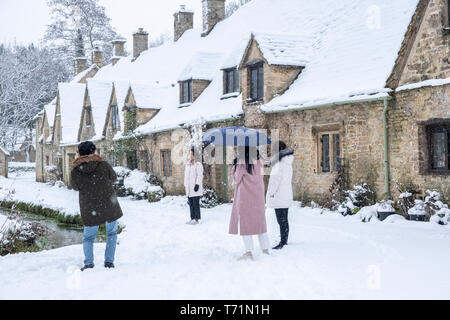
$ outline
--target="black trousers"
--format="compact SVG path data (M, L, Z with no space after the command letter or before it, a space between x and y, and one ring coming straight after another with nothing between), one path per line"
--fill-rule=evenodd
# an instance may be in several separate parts
M200 206L200 197L189 197L188 200L189 200L190 212L191 220L199 220L201 219Z
M281 243L286 245L288 243L289 231L288 213L288 209L284 209L275 209L276 216L278 223L280 227L281 241Z

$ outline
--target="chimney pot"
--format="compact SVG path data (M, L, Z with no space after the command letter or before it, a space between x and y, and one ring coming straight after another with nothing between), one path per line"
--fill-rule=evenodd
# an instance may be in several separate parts
M149 40L148 32L144 31L144 29L139 27L138 31L133 34L133 57L136 58L144 51L148 50L148 38Z
M86 70L87 68L87 58L85 57L78 57L74 59L75 61L75 66L74 70L75 75L76 75Z
M186 5L180 5L180 10L175 13L174 16L174 41L178 41L179 38L188 30L193 29L194 19L194 17L193 19L194 13L191 11L186 9Z
M203 31L202 36L206 36L210 33L217 23L225 19L225 0L202 0L203 18Z
M99 46L95 46L92 55L92 63L97 65L100 68L104 67L103 66L103 52Z

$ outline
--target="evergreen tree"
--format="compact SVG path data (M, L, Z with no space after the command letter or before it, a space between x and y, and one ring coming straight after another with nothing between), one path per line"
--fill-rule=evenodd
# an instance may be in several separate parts
M78 29L77 32L77 37L75 47L76 45L76 57L85 57L85 53L84 42L82 33L80 29Z

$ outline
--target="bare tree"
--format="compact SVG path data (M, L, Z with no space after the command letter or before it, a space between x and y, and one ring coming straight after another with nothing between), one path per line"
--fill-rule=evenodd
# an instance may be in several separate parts
M20 46L8 47L0 46L0 145L13 153L19 144L28 138L30 142L33 123L33 119L39 111L55 97L57 92L57 83L65 81L69 78L65 70L64 66L59 60L55 60L49 50L40 48L31 45L27 47Z
M51 10L52 22L48 27L44 39L44 43L49 47L56 52L57 55L64 59L68 67L73 65L73 59L77 57L83 49L87 55L90 55L97 45L104 50L104 59L108 63L113 54L113 49L111 41L119 37L116 31L111 25L111 19L106 15L105 8L99 4L99 0L46 0ZM81 45L80 41L84 42Z

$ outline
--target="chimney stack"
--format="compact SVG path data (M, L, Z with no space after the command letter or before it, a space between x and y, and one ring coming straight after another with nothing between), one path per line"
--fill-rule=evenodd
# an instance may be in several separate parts
M117 39L112 41L113 48L113 52L112 63L114 66L120 59L120 58L125 56L125 48L124 46L126 42L126 40L122 39Z
M225 0L202 0L203 16L203 30L202 37L206 36L210 33L217 23L225 19Z
M179 10L175 13L174 14L174 41L178 41L179 38L188 30L193 29L194 19L194 12L190 10L187 10L185 5L181 5Z
M101 68L103 67L103 52L97 45L94 49L94 50L92 53L92 63L97 65L100 69Z
M148 50L148 38L149 40L148 32L144 31L144 29L139 27L138 31L133 34L133 57L136 58L143 52L147 50Z
M75 75L76 75L86 70L87 68L87 58L85 57L78 57L74 59L75 63L75 69L74 67Z

